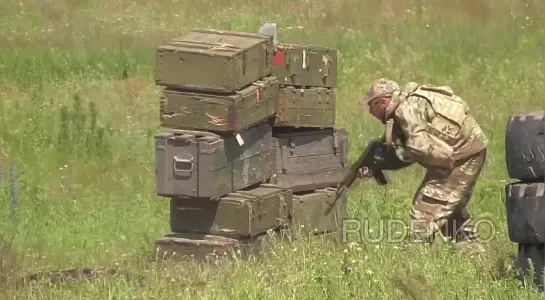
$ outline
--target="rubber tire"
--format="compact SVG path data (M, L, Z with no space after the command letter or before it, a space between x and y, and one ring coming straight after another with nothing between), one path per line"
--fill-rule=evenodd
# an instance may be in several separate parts
M545 111L537 111L535 112L523 113L511 116L507 125L505 139L505 156L508 174L510 178L526 181L543 181L545 171Z
M545 277L543 274L545 266L545 245L527 244L519 244L518 247L517 264L520 274L517 276L520 281L525 282L533 275L533 283L539 290L543 290ZM531 264L534 270L533 274L529 274L532 271L530 266Z
M506 200L506 211L508 235L511 241L516 243L531 244L545 244L545 183L537 183L517 182L507 184L505 188Z

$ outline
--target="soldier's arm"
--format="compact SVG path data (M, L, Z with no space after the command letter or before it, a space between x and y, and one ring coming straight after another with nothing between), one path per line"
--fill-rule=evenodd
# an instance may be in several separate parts
M426 130L428 126L428 119L427 110L429 105L426 100L418 97L412 97L403 103L396 109L395 116L406 139L405 146L407 150L417 157L419 161L436 166L450 168L452 167L452 158L453 149L445 144L441 143L440 147L436 147L438 142L436 138L428 133Z

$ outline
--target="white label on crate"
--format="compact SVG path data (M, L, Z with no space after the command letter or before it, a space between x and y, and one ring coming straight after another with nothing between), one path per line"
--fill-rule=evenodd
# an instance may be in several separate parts
M244 145L244 142L240 134L236 134L236 136L235 136L237 141L239 145L240 146Z

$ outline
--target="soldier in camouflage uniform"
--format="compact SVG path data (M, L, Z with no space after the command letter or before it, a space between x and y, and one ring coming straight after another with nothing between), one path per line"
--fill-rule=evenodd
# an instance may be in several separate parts
M391 119L400 131L392 133L392 144L401 160L416 162L428 170L413 200L411 215L411 237L432 243L437 232L455 240L458 249L482 252L484 250L471 226L471 217L466 207L472 195L486 158L488 140L473 116L469 114L469 107L449 86L421 85L413 82L409 83L401 90L396 82L383 78L372 83L365 98L359 104L367 106L371 114L385 124Z

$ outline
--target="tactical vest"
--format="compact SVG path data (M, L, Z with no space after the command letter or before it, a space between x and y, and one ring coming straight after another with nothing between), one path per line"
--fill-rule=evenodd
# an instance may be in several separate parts
M442 86L422 85L406 95L407 97L416 96L426 99L432 108L428 112L429 123L428 132L438 137L451 146L459 145L459 143L467 138L472 128L473 124L469 124L468 117L470 109L466 102L461 98L454 94L453 90L447 86Z

